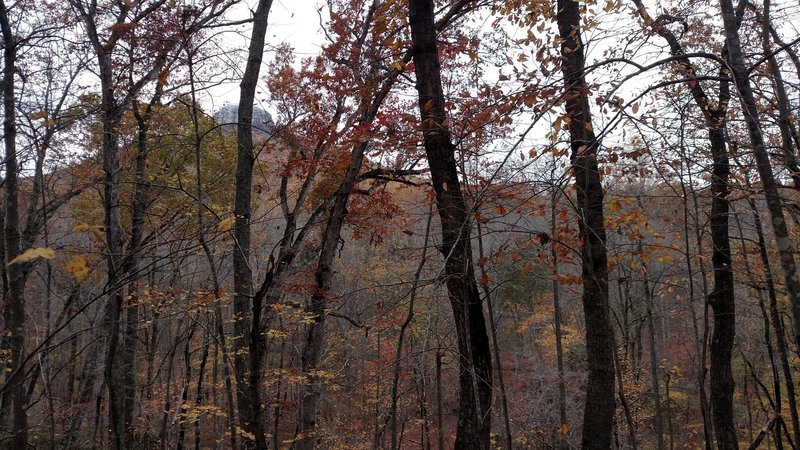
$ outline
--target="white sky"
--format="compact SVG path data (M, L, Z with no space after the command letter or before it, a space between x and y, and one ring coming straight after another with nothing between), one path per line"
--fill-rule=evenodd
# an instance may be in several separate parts
M323 41L323 37L320 31L320 21L317 9L321 6L317 0L274 0L270 13L263 61L265 66L274 58L274 48L283 44L291 45L295 50L298 61L303 58L312 56L318 53ZM208 96L203 103L210 103L209 107L213 112L226 103L238 103L239 89L238 80L211 88ZM225 36L226 45L246 50L252 27L251 23L237 28L242 35L231 33ZM228 74L230 79L237 80L243 69L246 61L246 55L236 55L236 67ZM232 21L252 15L242 7L238 7L230 16ZM255 8L256 0L247 0L250 7ZM264 99L266 90L262 88L260 98ZM262 66L261 76L267 70Z

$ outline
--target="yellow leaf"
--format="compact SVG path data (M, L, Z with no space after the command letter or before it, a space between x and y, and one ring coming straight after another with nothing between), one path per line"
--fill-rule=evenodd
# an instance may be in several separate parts
M53 249L48 247L42 247L38 248L31 248L25 251L12 260L8 264L9 266L13 264L19 263L23 263L31 261L37 258L53 259L55 257L55 253Z
M610 201L608 210L613 213L618 211L620 208L620 203L619 198L615 198Z
M89 265L87 259L80 255L75 255L64 267L65 271L69 273L73 277L78 280L82 279L82 278L88 274L89 270Z
M560 435L565 435L569 434L569 428L567 424L562 424L558 431Z
M235 222L235 216L231 216L219 222L216 228L217 228L218 231L227 231L231 230Z

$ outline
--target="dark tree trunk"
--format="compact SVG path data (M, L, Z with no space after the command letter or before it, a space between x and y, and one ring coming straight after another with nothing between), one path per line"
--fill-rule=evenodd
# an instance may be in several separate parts
M727 197L729 190L728 182L730 167L724 133L729 96L728 81L721 81L719 89L719 101L715 104L710 101L699 80L694 79L696 70L689 58L682 56L684 52L678 40L666 25L673 18L664 16L652 21L640 0L634 0L644 21L666 40L670 47L671 53L676 56L686 77L693 80L688 84L694 101L702 113L709 133L709 140L712 157L711 206L710 222L712 246L712 262L714 286L707 300L713 311L714 324L710 346L710 379L712 419L720 449L736 448L736 440L733 416L733 395L735 384L733 379L731 363L735 332L735 316L734 285L729 234L729 204ZM723 68L722 76L727 75Z
M587 449L610 449L612 445L615 404L614 397L614 338L609 309L607 256L603 206L604 195L598 170L597 151L599 145L593 131L588 95L588 88L584 75L585 60L582 40L580 32L581 18L578 1L570 0L557 0L557 20L561 41L562 71L564 76L566 113L571 120L569 124L572 170L575 181L581 245L583 290L582 298L585 320L588 367L589 373L584 414L582 448Z
M125 441L121 379L116 375L121 375L118 358L120 322L124 294L120 284L122 271L123 251L123 234L120 209L120 174L118 144L118 127L124 113L115 96L115 83L111 50L101 44L94 29L92 40L97 54L101 89L102 152L104 179L104 193L103 198L107 272L108 297L102 327L106 340L104 371L104 377L109 395L109 423L112 447L120 450L125 448ZM85 22L94 26L91 17L86 16Z
M459 407L455 449L488 449L490 441L492 386L492 371L489 344L479 291L476 283L470 243L470 231L469 210L462 194L455 158L455 150L446 121L446 116L434 19L433 0L410 0L409 19L411 31L423 138L441 222L442 234L441 252L445 258L444 275L453 312L459 351Z
M162 83L156 86L156 93L147 106L143 114L134 107L134 113L137 124L137 149L131 219L130 241L128 246L125 273L129 277L128 290L131 300L126 309L126 323L124 331L123 354L120 370L123 375L123 417L126 440L130 443L134 443L133 414L135 407L137 362L137 352L139 324L138 283L139 279L140 253L142 244L146 212L148 207L149 189L147 178L148 135L153 106L160 101Z
M738 32L738 19L731 0L720 0L721 8L725 31L727 53L735 84L743 110L744 118L750 138L757 166L764 192L784 276L784 280L795 327L795 342L800 343L800 288L794 255L794 247L790 239L778 189L765 143L758 114L758 108L749 79L749 72L745 64ZM730 448L736 447L734 442Z
M438 449L444 449L444 442L443 411L442 388L441 372L442 370L442 358L443 354L437 348L435 358L435 372L436 394L437 424L437 435Z
M17 43L8 15L5 2L0 0L0 27L3 39L3 127L5 152L4 159L4 218L3 241L7 282L5 297L6 307L6 326L10 332L6 339L10 352L12 376L10 389L11 411L11 444L13 448L25 449L28 444L27 416L25 407L24 366L25 306L24 290L25 280L23 263L8 264L21 253L22 240L19 213L18 190L18 161L16 153L16 118L15 114L16 96L14 83Z
M734 382L731 363L735 334L735 314L734 287L728 221L729 214L728 191L728 177L730 170L723 132L721 128L711 128L709 132L712 145L712 207L710 220L712 243L712 262L714 278L714 286L708 300L713 310L714 324L710 347L710 382L712 417L719 449L734 449L738 447L734 424L733 407Z
M234 362L238 388L236 391L241 427L249 434L242 438L244 447L266 450L267 446L263 425L260 395L262 353L260 328L261 304L254 299L250 261L252 172L255 160L253 148L252 127L253 106L263 55L267 24L272 0L259 0L253 19L253 26L247 62L240 86L241 90L238 109L237 130L237 158L234 213L235 217L233 260L234 284L234 311L235 355Z

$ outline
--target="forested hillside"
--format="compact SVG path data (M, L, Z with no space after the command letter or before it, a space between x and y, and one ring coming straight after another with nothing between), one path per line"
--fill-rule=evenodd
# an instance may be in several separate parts
M317 12L270 0L0 0L2 51L2 298L0 302L0 448L17 449L571 449L794 449L799 446L800 282L796 261L800 238L800 5L794 1L706 0L327 0L316 5Z

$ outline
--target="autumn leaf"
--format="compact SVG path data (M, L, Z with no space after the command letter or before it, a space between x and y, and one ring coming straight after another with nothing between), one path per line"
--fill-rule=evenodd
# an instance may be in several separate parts
M521 270L521 273L524 275L528 275L532 269L533 265L531 261L526 261Z
M23 263L31 261L37 258L52 259L55 257L55 253L53 249L49 247L41 247L37 248L31 248L25 251L10 261L7 265L9 266L13 264L19 263Z
M235 222L235 216L231 216L225 219L224 219L217 224L217 230L222 232L231 230Z
M523 100L524 105L529 108L533 106L535 102L536 98L536 94L531 94L526 96Z
M80 255L75 255L64 267L65 271L77 280L81 279L88 274L89 270L89 265L87 259Z
M613 198L615 199L612 199L608 206L608 210L613 213L617 212L620 208L620 202L618 198Z
M556 119L553 124L553 128L557 134L558 131L559 133L562 128L562 126L563 116L561 116Z
M560 428L558 429L558 433L562 435L568 435L569 433L569 428L567 424L562 424Z

